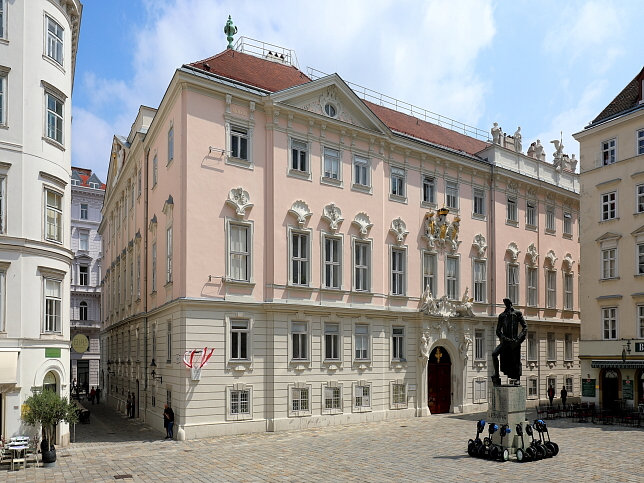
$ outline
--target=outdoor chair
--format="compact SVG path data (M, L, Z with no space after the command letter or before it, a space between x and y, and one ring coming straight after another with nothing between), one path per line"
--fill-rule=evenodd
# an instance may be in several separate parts
M10 465L12 462L12 452L8 449L6 445L3 445L0 449L0 465L6 464Z
M26 464L28 464L33 461L37 467L40 463L39 450L39 442L37 438L31 438L28 449L27 448L25 456L26 460Z

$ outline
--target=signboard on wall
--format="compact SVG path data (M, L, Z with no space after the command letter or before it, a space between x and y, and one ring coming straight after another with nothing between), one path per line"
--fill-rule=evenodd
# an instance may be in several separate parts
M595 391L596 379L582 379L582 397L595 397Z
M633 380L628 379L622 381L622 397L623 399L632 400L633 398Z
M73 337L71 345L73 350L77 353L84 353L88 350L89 346L89 341L87 337L83 334L78 334Z
M45 348L45 357L48 358L60 358L61 356L61 348Z

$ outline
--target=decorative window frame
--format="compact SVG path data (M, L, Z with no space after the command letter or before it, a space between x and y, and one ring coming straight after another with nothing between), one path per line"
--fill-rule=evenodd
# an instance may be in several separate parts
M557 339L555 331L548 331L546 334L546 361L552 366L552 364L557 362L558 358L557 343ZM552 348L552 353L550 352Z
M344 347L344 325L338 318L333 320L323 320L321 324L321 339L320 343L321 347L321 357L322 367L332 371L341 368L343 363ZM326 326L331 324L338 325L338 359L330 359L326 358L326 332L325 330Z
M444 182L444 202L445 206L449 209L451 213L458 214L460 209L460 183L458 179L450 178L445 177ZM448 183L452 183L456 185L456 207L449 206L448 201Z
M549 203L546 205L545 212L546 221L545 224L545 233L552 235L556 234L556 208L553 203ZM548 226L548 218L551 211L552 213L553 223L552 227Z
M254 329L254 318L251 313L241 312L234 312L225 313L224 318L225 342L225 363L226 369L241 373L248 371L252 371L254 363L254 355L253 351L254 347L253 339ZM248 359L232 359L232 320L243 320L248 321L248 328L247 349Z
M289 147L288 152L288 156L287 175L301 179L310 180L312 179L311 162L311 152L312 144L309 140L305 140L303 137L299 137L295 135L289 135L288 142ZM293 168L293 145L295 141L306 145L306 170L303 171L298 169Z
M400 369L406 366L408 361L408 356L409 351L407 347L408 339L408 331L406 326L400 320L389 324L389 344L390 364L392 367ZM393 332L394 328L403 330L402 339L402 352L401 357L394 358L394 336Z
M600 307L600 322L601 340L619 340L620 336L619 325L619 311L618 306L612 305ZM605 321L610 319L614 320L615 330L615 337L610 337L606 338L604 324L605 326ZM604 310L614 310L614 319L611 317L606 318Z
M343 384L336 381L329 381L321 383L321 410L322 414L327 415L333 415L342 414L344 411L344 401ZM325 408L325 390L328 388L335 388L339 389L340 397L340 402L339 400L340 408Z
M64 189L52 186L48 184L43 184L42 217L43 215L43 239L45 242L52 243L59 245L64 245L65 241L65 233L67 229L64 224L65 220L65 203L64 205L65 194ZM61 225L60 230L62 239L58 240L47 238L47 191L51 191L61 197L61 216L60 221Z
M304 288L308 289L312 286L311 281L312 265L313 261L312 256L312 246L313 230L310 228L299 228L289 225L287 228L287 237L288 255L287 259L288 281L288 286L292 288ZM292 256L293 257L291 240L293 234L304 234L308 236L308 253L307 276L307 284L295 284L293 281Z
M351 236L351 283L352 291L361 294L371 294L373 288L372 283L373 263L372 265L373 243L373 238L360 238L355 236ZM355 249L356 244L364 244L368 246L368 259L367 270L368 288L365 290L356 288L356 279L355 272L356 268Z
M343 282L344 272L343 268L344 264L344 235L341 233L332 233L321 231L320 234L320 260L321 286L322 290L337 291L343 290ZM339 271L339 286L337 287L328 286L326 278L326 261L325 263L326 255L326 242L325 244L326 238L339 241L339 263L338 267Z
M372 412L372 403L373 395L372 384L370 381L362 380L352 382L351 390L351 405L353 413L359 413ZM369 393L369 406L356 406L356 392L358 387L368 387Z
M311 355L312 345L313 322L311 317L304 316L300 313L288 318L287 345L289 368L297 371L301 371L310 367L312 359L312 353ZM293 359L293 340L292 342L293 326L294 323L305 323L307 328L306 331L306 349L307 351L306 358L298 359Z
M0 333L6 333L6 309L7 291L6 276L11 264L11 262L0 261Z
M539 383L537 375L529 375L526 379L526 398L529 400L535 400L539 398ZM534 394L533 391L533 386L534 388Z
M539 267L535 264L536 265L527 264L525 267L525 282L526 290L525 288L526 304L527 307L538 307L539 301L539 285L538 281ZM530 298L530 279L529 274L530 270L536 270L536 284L534 288L535 292L535 302L536 303L532 304Z
M538 335L536 331L532 331L528 330L526 337L526 359L528 364L531 368L536 367L539 360L539 340ZM533 334L534 344L534 349L535 355L531 354L529 345L530 335Z
M174 139L174 124L172 120L171 120L168 127L167 136L167 145L168 157L166 165L167 168L171 164L174 159L175 144Z
M619 197L618 190L617 189L606 192L600 194L600 204L599 211L600 217L600 222L607 222L619 219ZM613 217L607 216L609 217L604 218L604 212L603 208L605 203L604 196L607 196L614 193L615 197L614 201L615 211L615 216ZM607 203L611 203L609 200Z
M389 279L389 291L388 295L391 297L395 297L404 298L408 297L408 277L409 273L408 252L408 245L389 245L389 263L388 277ZM403 252L404 269L403 278L403 288L402 293L399 294L393 293L393 254L394 250Z
M487 221L486 199L487 201L486 191L485 187L478 185L472 185L472 212L471 217L478 220ZM482 194L483 203L482 203L483 213L475 213L475 192L479 190Z
M339 145L335 145L330 143L320 143L320 183L342 188L343 186L343 158L344 152ZM328 149L333 150L338 152L338 178L327 177L325 174L325 150Z
M644 154L644 146L640 145L640 142L644 142L644 129L637 129L635 135L635 155L638 156Z
M420 175L421 203L421 207L434 209L437 208L437 196L438 192L437 187L437 177L435 172L425 171L421 170ZM424 192L425 178L431 178L433 186L433 201L428 201L424 200Z
M227 113L224 115L225 143L225 163L231 165L242 168L253 170L254 168L253 146L254 128L254 120L242 119ZM237 128L246 130L247 146L247 159L246 160L232 156L232 141L231 137L233 128Z
M472 275L472 294L474 299L474 303L487 303L488 299L488 269L487 258L481 258L477 257L472 259L472 263L471 267ZM477 263L482 263L485 268L485 278L483 282L485 288L483 292L483 300L476 300L476 278L476 272L475 267Z
M288 412L288 417L306 417L312 415L312 385L304 382L295 382L287 385L288 397ZM304 410L301 409L296 411L293 408L292 401L293 403L293 397L292 399L294 389L302 390L303 389L308 390L308 409Z
M244 383L237 383L226 386L226 420L234 421L253 420L253 385ZM249 413L239 413L235 414L230 411L232 410L231 395L232 391L249 391Z
M62 151L66 150L65 145L67 136L66 135L66 112L67 108L66 104L67 96L60 90L54 86L43 80L41 83L43 89L42 93L43 105L43 131L42 140L54 146ZM47 99L49 95L61 103L62 108L61 121L62 126L61 139L60 141L54 138L49 137L48 132L48 104Z
M572 337L572 333L564 333L564 345L563 358L564 362L568 363L572 363L574 359L574 341ZM567 350L568 340L570 345L570 354L567 354Z
M390 380L389 385L389 402L390 410L394 410L407 409L409 404L408 403L408 384L402 379L397 379L395 380ZM394 385L402 385L404 388L404 395L405 403L394 402Z
M0 110L2 115L0 117L0 128L8 128L8 106L9 102L8 89L10 68L5 66L0 65L0 92L2 93L0 96ZM6 5L5 0L0 0L0 3ZM2 43L2 39L0 36L0 46ZM6 9L4 12L6 17ZM0 28L2 28L1 24Z
M456 295L454 298L448 300L456 300L460 299L461 273L461 257L460 253L450 255L446 255L444 259L444 294L448 297L448 290L447 267L448 259L456 259L457 261Z
M353 321L351 325L351 356L352 364L360 370L366 369L372 365L373 357L373 340L372 325L366 318L362 318ZM363 325L367 327L367 339L368 343L367 358L356 358L356 326Z
M599 265L600 271L599 276L599 280L616 280L620 278L619 253L619 242L621 238L621 235L610 233L608 233L597 239L600 246L600 256ZM603 262L603 251L615 249L615 268L613 277L605 277Z
M358 191L371 194L373 185L372 180L372 162L370 157L366 154L355 152L353 152L352 157L352 190ZM355 167L358 162L358 158L365 163L366 167L367 179L367 184L357 183L355 175Z
M519 226L519 219L518 198L517 194L513 192L506 194L506 219L505 221L506 225L517 227ZM509 216L512 215L510 208L512 206L511 203L513 203L514 209L514 219Z
M516 296L517 300L512 300L513 305L521 305L520 298L521 286L520 271L520 264L516 261L506 262L506 297L512 299L510 292L510 272L513 267L517 276L516 291Z
M477 367L483 367L486 365L488 357L487 331L485 327L474 328L474 339L473 356L474 362ZM481 357L477 357L477 347L476 349L477 332L482 332L482 353Z
M600 144L600 166L607 166L616 163L618 160L618 137L613 137L608 139L602 140ZM604 158L604 154L609 152L613 151L612 157L613 157L612 161L608 160L608 163ZM609 145L613 141L613 146ZM606 143L609 146L605 146Z
M434 287L432 294L436 299L438 288L438 266L439 260L438 254L435 250L421 249L420 268L420 286L423 292L426 288L425 283L425 266L424 261L426 255L434 257L434 265L435 271L433 283Z
M64 309L69 307L69 302L65 298L64 283L67 272L49 267L38 266L38 272L41 277L41 299L42 307L40 328L41 334L51 336L63 336L63 316L65 318ZM52 331L45 331L46 321L46 282L49 280L56 282L60 284L60 318L58 330Z
M254 220L241 220L238 218L225 217L225 248L226 252L225 267L225 273L226 275L224 280L226 284L238 284L246 286L255 286L253 265L254 259L253 247L254 237ZM249 236L248 245L248 280L237 280L232 278L231 273L230 258L231 260L231 244L230 239L231 229L231 225L247 227Z
M396 164L389 164L389 200L401 203L407 204L408 198L407 196L408 192L408 179L407 170L404 165ZM394 193L393 191L394 187L392 183L395 175L399 179L402 175L402 194ZM398 172L393 171L397 170Z
M2 12L2 16L0 19L0 32L3 32L0 36L0 43L8 43L7 26L8 26L7 17L7 0L0 0L0 5Z
M573 215L571 210L567 209L563 210L562 227L562 234L563 238L568 239L572 239L574 230L573 227ZM566 227L568 223L569 227ZM569 228L569 230L566 229Z
M472 396L473 404L482 404L487 402L487 378L483 377L474 377L472 380ZM477 398L477 383L483 383L484 387L482 391L479 391L480 397Z
M538 199L530 197L525 200L525 230L537 231L539 223L539 203ZM534 212L534 223L529 223L528 213L530 205L532 205Z
M44 11L44 25L43 48L43 58L59 69L64 73L65 71L64 64L65 66L65 49L66 37L65 33L66 31L62 24L50 14ZM48 27L48 23L49 19L61 28L63 35L60 40L62 52L60 61L49 54L48 49L49 32Z

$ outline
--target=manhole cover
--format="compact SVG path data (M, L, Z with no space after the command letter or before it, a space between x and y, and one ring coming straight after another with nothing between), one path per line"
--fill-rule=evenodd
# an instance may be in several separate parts
M132 479L132 475L130 474L125 474L121 475L114 475L114 479Z

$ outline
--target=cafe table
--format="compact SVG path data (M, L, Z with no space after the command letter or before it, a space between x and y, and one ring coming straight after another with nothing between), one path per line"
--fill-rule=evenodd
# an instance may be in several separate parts
M28 445L20 443L22 444L11 444L7 445L8 449L12 451L12 456L11 469L13 470L16 463L18 463L18 470L21 462L26 469L26 457L25 453L28 448Z

